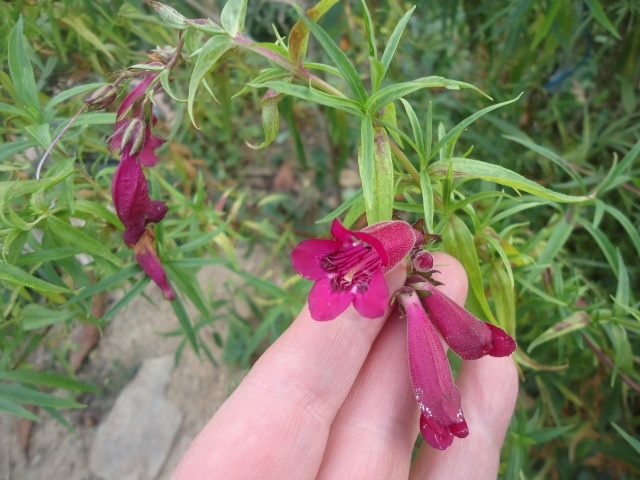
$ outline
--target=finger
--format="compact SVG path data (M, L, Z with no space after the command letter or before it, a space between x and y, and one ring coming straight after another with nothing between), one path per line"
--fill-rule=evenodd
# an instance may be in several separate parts
M482 480L497 478L501 449L516 401L518 389L518 380L514 360L510 357L484 357L477 360L463 362L457 378L457 382L462 398L463 409L470 433L464 440L457 439L446 451L439 451L425 444L421 447L411 471L410 479L449 479L470 478Z
M310 478L316 476L322 457L331 423L351 388L362 365L391 308L388 308L384 318L373 320L363 318L351 307L330 323L313 321L306 306L293 324L259 360L245 379L193 442L174 475L173 479L243 478L278 479ZM402 263L386 275L391 293L403 286L406 276L406 266Z
M360 478L365 479L383 479L408 478L412 450L419 428L419 412L411 384L408 365L406 320L395 310L378 336L352 389L337 415L332 426L318 478L325 479ZM444 283L440 288L445 294L463 303L467 292L466 272L456 259L444 253L434 253L435 266L441 273L435 275L435 279Z

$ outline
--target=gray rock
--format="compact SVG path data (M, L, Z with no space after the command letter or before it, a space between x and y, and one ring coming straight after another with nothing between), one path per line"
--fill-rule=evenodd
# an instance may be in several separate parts
M173 356L163 356L145 361L135 378L123 389L106 419L98 428L90 453L89 463L92 471L104 480L153 480L158 474L170 450L182 419L182 413L176 406L167 400L165 392L173 367Z

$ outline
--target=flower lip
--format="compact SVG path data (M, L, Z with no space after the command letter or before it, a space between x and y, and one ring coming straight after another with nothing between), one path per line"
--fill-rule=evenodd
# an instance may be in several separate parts
M414 242L414 236L410 225L400 221L386 222L375 224L360 231L351 231L335 219L330 230L335 240L308 239L300 243L291 253L292 266L302 277L317 281L309 295L309 306L312 318L316 320L331 320L341 313L352 303L358 312L366 318L377 318L383 316L388 302L389 291L383 274L392 268L410 252Z

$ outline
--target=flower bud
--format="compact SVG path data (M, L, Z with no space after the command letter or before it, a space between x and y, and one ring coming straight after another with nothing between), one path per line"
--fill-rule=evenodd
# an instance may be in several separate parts
M140 152L144 144L145 134L145 122L137 118L130 119L130 121L123 134L121 145L122 150L129 148L129 155L132 156Z
M434 262L432 254L430 252L423 250L419 251L413 256L412 261L414 270L420 272L427 272L433 269Z
M154 56L161 60L165 64L172 60L176 53L176 47L168 45L160 47L159 45L156 49L152 50L155 54Z
M100 110L105 108L111 104L116 99L118 92L117 88L113 85L107 85L98 89L91 94L85 101L88 106L88 111Z

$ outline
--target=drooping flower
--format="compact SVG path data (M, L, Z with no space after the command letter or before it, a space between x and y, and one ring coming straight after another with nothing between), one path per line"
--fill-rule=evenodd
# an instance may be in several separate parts
M292 267L303 277L316 282L309 293L309 308L313 319L320 321L331 320L335 318L353 303L356 310L366 318L378 318L384 314L389 298L389 292L383 275L392 268L408 254L414 246L415 236L413 229L408 223L401 221L390 221L377 223L359 231L352 231L345 228L336 218L332 223L331 233L335 240L310 239L303 241L291 254Z
M175 295L167 281L165 272L155 249L155 235L150 231L145 231L136 244L132 246L137 261L144 271L161 289L164 295L167 300L175 300Z
M486 322L481 321L437 289L433 284L418 275L411 275L407 280L406 284L419 291L428 293L421 299L429 317L448 345L461 357L466 360L473 360L488 355L496 357L508 356L512 354L516 347L516 343L508 334L498 327Z
M125 227L123 238L126 244L131 247L136 244L145 231L148 223L157 223L163 219L168 210L164 202L150 199L147 183L141 165L136 161L135 157L129 154L127 146L122 153L121 160L115 172L112 182L112 197L116 212Z
M413 288L405 286L397 292L395 297L405 311L408 324L408 353L411 378L414 393L420 409L420 430L425 440L433 447L442 450L446 449L452 444L454 436L465 438L469 432L463 413L460 394L454 383L446 354L436 331L426 314L417 292Z

